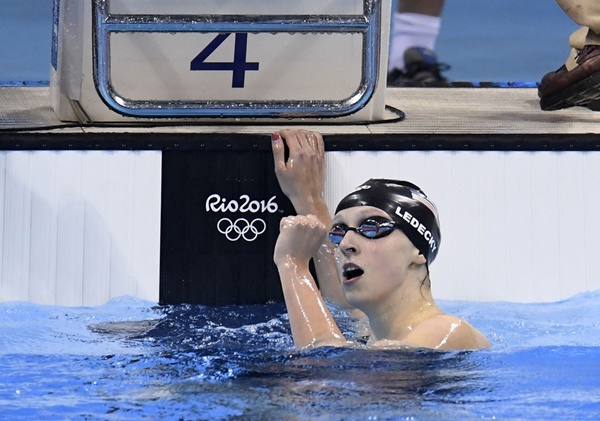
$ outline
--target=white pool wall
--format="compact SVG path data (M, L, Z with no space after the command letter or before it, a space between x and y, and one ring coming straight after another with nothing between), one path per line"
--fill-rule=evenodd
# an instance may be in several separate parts
M597 194L600 177L600 154L585 152L387 152L328 152L326 198L332 208L345 193L370 177L407 179L419 185L438 206L441 217L442 241L439 254L431 269L434 295L438 298L457 300L532 302L557 301L579 293L600 289L600 262L598 258L600 231L600 199ZM5 151L0 154L0 300L66 305L97 305L117 296L128 295L158 302L160 259L161 151Z
M597 194L600 181L600 154L589 152L460 152L445 151L424 152L336 152L328 154L328 177L327 200L333 205L347 192L369 178L395 178L409 180L420 186L437 206L440 213L442 238L439 254L431 268L433 295L440 298L463 300L532 302L562 300L580 292L600 289L600 261L598 257L600 232L600 199Z
M130 151L11 151L0 153L0 301L27 301L44 304L75 305L98 305L118 296L128 295L157 302L159 285L161 153L153 151L136 152Z

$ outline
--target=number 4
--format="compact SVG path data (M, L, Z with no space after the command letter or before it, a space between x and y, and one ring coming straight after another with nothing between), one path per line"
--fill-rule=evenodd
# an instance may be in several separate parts
M248 71L259 71L259 62L246 62L247 50L247 43L248 33L235 33L235 40L234 57L233 62L206 62L206 60L232 33L218 34L190 63L190 71L233 71L232 84L232 88L243 88L245 83L245 73Z

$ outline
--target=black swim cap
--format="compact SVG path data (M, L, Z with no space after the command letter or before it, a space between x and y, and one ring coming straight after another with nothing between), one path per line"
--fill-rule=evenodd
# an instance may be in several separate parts
M405 181L382 179L370 179L341 200L336 209L336 214L345 209L358 206L371 206L376 207L386 212L397 223L399 227L415 246L425 257L428 263L433 262L437 254L441 240L439 218L437 209L418 186Z

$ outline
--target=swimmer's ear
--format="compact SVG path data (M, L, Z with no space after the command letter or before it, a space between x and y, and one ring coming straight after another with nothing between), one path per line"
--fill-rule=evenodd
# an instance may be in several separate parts
M427 263L427 261L424 255L420 252L414 257L413 262L413 263L421 265L423 265Z

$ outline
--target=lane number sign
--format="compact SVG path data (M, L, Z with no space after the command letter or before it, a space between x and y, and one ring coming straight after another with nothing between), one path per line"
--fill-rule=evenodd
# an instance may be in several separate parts
M259 62L247 62L247 55L248 33L235 33L234 53L233 62L207 62L207 60L223 43L228 38L232 35L232 33L218 34L190 63L190 71L232 71L232 88L244 88L246 72L259 70Z

